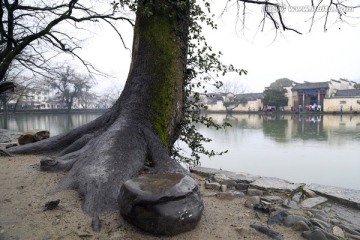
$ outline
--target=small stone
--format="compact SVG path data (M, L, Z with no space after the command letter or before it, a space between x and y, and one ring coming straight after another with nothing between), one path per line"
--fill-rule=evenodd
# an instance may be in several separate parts
M229 191L233 193L236 198L241 198L245 197L245 194L243 192L235 191Z
M330 223L334 225L337 225L341 223L340 220L334 218L330 220Z
M205 189L218 190L220 189L221 185L219 183L215 182L209 183L211 182L206 181L205 184Z
M262 195L261 200L264 200L271 203L271 204L275 204L282 203L283 201L281 197L277 196L263 196Z
M299 209L299 208L298 204L294 201L289 199L285 199L282 205L285 207L292 209Z
M330 233L325 230L315 226L314 229L314 230L316 229L320 231L326 236L328 240L338 240L340 239L336 236Z
M219 199L224 200L233 200L235 197L233 193L231 192L218 192L220 193L216 193L216 197Z
M345 237L344 234L343 230L339 227L338 226L334 226L332 230L333 234L338 237L343 238Z
M351 229L348 227L342 224L338 224L338 228L339 227L344 231L353 235L355 235L360 236L360 233Z
M247 191L247 195L250 196L261 196L263 195L263 191L256 189L248 189Z
M292 227L293 230L296 231L309 231L310 229L310 227L303 221L299 221L295 223Z
M317 196L315 192L309 189L305 189L307 188L303 189L304 194L308 197L311 197L312 198Z
M222 192L226 192L227 190L227 185L223 185L225 184L221 185L221 190Z
M304 208L312 208L327 201L327 198L323 197L312 197L314 198L309 198L304 200L304 201L301 202L301 206Z
M312 212L308 211L304 211L304 214L311 218L315 216L314 215Z
M360 240L360 236L357 235L347 234L347 238L348 237L353 240Z
M79 237L92 237L93 235L87 232L78 231L77 234Z
M315 214L314 218L318 219L322 221L326 222L329 220L324 216L319 214Z
M285 238L282 235L274 230L267 226L264 226L255 224L251 224L250 227L254 228L256 230L261 233L265 234L266 235L272 239L278 240L282 240Z
M302 234L303 237L309 240L328 240L324 233L317 229L316 230L310 231L304 231Z
M305 221L303 222L308 223L309 221L306 217L298 215L289 215L285 218L284 223L284 225L288 227L290 227L294 225L296 223L300 221Z
M313 225L323 229L325 230L329 228L330 228L330 224L328 224L328 223L315 218L311 218L310 221Z
M295 201L297 203L299 203L303 195L302 192L297 192L293 195L292 200Z
M260 202L260 197L258 196L251 196L253 197L249 197L245 202L245 206L249 208L253 209L255 204L259 204Z
M267 222L268 225L279 224L283 221L285 217L287 217L290 213L287 211L277 211L273 213L270 217Z

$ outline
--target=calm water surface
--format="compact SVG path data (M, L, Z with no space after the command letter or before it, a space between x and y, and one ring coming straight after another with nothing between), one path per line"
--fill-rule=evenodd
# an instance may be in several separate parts
M201 132L214 140L207 146L217 150L225 149L229 150L228 154L210 159L206 158L202 159L202 166L227 170L244 172L287 179L294 182L317 183L355 189L360 189L360 116L342 115L326 115L322 116L296 115L267 116L253 115L235 115L228 117L221 115L210 115L219 123L226 121L230 122L233 127L220 131L216 131L201 127Z
M279 116L239 115L228 116L220 114L209 115L217 122L221 123L227 121L231 123L233 127L218 131L200 126L200 130L204 135L214 140L206 146L218 151L229 150L227 154L210 159L206 157L202 158L202 166L226 170L251 173L260 175L277 177L287 179L294 182L317 183L356 189L360 189L360 116L342 115L312 115L285 115ZM33 129L49 129L52 136L62 133L95 119L102 114L85 114L27 114L11 115L7 117L0 115L0 127L23 132Z

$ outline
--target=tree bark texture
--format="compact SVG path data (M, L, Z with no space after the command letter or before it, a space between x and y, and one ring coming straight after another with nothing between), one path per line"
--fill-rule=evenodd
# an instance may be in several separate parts
M189 16L187 7L178 8L176 2L162 0L157 2L148 1L140 2L137 10L133 44L132 61L127 81L123 92L112 108L94 121L64 134L31 144L10 148L9 153L33 153L52 154L54 157L47 157L42 160L40 166L42 170L55 171L68 171L57 190L72 188L77 189L84 198L83 210L89 214L96 214L109 210L118 209L117 199L122 185L126 180L133 178L144 172L148 173L160 173L167 172L189 174L179 164L169 157L169 150L176 139L183 112L184 102L184 85L187 47L188 23Z

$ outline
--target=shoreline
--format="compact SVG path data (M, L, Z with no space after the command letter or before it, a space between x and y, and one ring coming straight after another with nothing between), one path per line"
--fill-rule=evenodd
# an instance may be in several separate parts
M274 177L270 177L255 175L248 173L244 173L242 172L238 173L225 170L219 170L212 168L200 167L198 166L191 169L190 172L191 172L204 177L210 177L216 174L221 174L235 182L246 182L251 187L262 190L271 191L287 192L291 192L295 191L300 188L303 189L307 189L313 191L319 195L326 197L332 200L341 204L355 209L360 210L360 190L338 187L333 186L329 185L325 185L314 183L307 184L303 183L293 183L287 180Z

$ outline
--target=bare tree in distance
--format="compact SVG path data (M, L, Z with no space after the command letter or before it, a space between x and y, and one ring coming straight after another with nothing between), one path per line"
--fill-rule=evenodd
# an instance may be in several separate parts
M15 64L20 65L31 72L42 75L48 76L53 68L49 63L49 60L56 57L61 52L69 54L78 59L91 71L96 70L90 63L83 59L77 54L76 49L80 48L80 39L65 30L71 26L75 31L81 31L84 27L83 23L90 23L94 24L100 21L111 26L122 40L122 36L115 24L116 21L123 21L133 25L133 20L121 11L117 10L110 4L97 5L90 1L68 0L70 1L40 1L30 2L14 0L1 0L0 17L1 20L0 29L1 36L0 41L0 94L3 88L4 77L11 66ZM49 49L56 52L53 54L48 54ZM10 86L8 82L6 86Z
M66 133L36 143L10 148L10 153L33 153L54 154L55 158L42 160L41 165L42 170L67 172L60 184L58 190L76 188L84 198L83 208L86 213L97 215L109 210L119 209L123 196L120 189L124 182L145 173L167 173L190 174L172 158L174 142L179 139L187 141L197 150L202 148L186 137L190 135L198 137L193 124L194 120L204 123L209 127L219 127L210 120L189 109L197 102L190 103L185 101L193 89L200 86L201 80L206 80L205 75L225 74L230 71L237 71L240 75L246 72L224 64L219 60L220 54L214 53L202 34L202 23L215 28L215 22L202 9L211 7L207 1L200 7L201 1L188 0L172 1L162 0L158 1L121 1L119 6L128 4L136 10L136 19L132 52L132 61L126 84L122 93L112 108L94 121ZM240 5L255 4L265 8L264 21L269 20L276 29L296 31L294 28L286 26L280 6L280 1L265 1L245 0L231 2ZM278 9L274 12L268 10L269 5ZM69 8L78 1L69 1ZM199 189L195 188L193 193L199 195ZM334 5L332 0L329 6Z
M83 97L88 93L94 82L89 76L82 74L76 73L75 70L68 66L59 72L53 77L45 79L45 83L49 86L56 91L56 96L61 102L65 104L68 112L70 112L74 104L74 100L80 101L82 97Z

